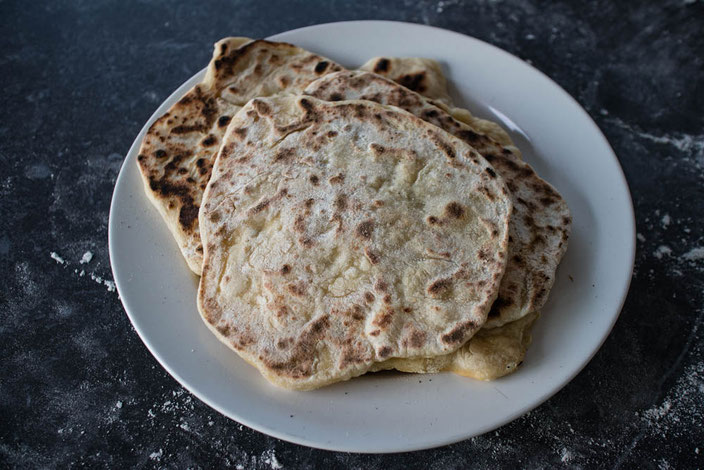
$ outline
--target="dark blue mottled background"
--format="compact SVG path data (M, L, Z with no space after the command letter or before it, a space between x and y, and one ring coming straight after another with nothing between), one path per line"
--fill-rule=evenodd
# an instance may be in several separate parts
M275 1L271 2L87 1L0 2L0 329L0 467L53 468L79 467L260 468L415 468L574 467L679 468L704 466L704 231L704 1L621 2L548 2L532 0L482 1ZM133 330L112 287L106 240L110 194L124 154L147 118L166 96L209 61L212 42L228 34L260 37L311 24L353 19L391 19L430 24L476 36L533 63L576 97L601 127L619 156L633 194L639 235L635 274L628 300L614 331L592 362L571 384L538 409L495 432L440 449L400 455L357 455L314 450L269 438L218 415L181 388L153 359ZM89 263L78 262L87 250L95 255Z

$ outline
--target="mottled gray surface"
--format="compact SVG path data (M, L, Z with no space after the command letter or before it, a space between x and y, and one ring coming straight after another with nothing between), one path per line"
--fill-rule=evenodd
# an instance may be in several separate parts
M0 348L0 467L101 467L380 468L605 467L683 468L704 466L704 334L701 327L704 310L704 3L700 1L636 2L442 1L399 2L215 2L207 4L163 1L0 2L0 73L3 95L0 111ZM494 432L444 448L403 455L369 456L318 451L269 438L220 416L185 391L156 363L133 330L112 287L107 248L107 221L112 188L123 157L140 128L161 101L208 61L212 42L225 35L263 36L315 23L366 18L395 19L435 25L473 35L523 57L557 81L586 108L610 140L624 168L634 199L639 237L634 280L623 313L607 342L587 368L556 396L530 414ZM87 250L95 255L89 263L79 263Z

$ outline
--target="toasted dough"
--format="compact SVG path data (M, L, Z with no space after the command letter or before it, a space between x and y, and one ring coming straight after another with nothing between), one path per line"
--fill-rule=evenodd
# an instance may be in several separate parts
M287 388L310 389L363 374L378 362L394 358L425 357L454 352L484 324L505 269L508 246L508 224L512 206L506 186L483 157L463 141L402 110L367 101L326 102L310 97L283 96L252 100L236 116L229 127L206 190L200 221L206 256L197 300L203 319L220 338L256 367L273 383Z

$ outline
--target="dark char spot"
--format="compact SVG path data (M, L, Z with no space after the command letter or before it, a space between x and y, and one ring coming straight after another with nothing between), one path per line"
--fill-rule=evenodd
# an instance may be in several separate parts
M390 62L389 60L385 58L380 58L376 63L373 69L375 73L381 73L386 72L389 70Z

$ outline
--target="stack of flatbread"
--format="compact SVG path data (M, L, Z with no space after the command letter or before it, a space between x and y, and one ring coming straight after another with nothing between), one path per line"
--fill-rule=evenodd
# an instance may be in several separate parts
M299 390L312 389L377 370L392 369L415 373L451 372L488 381L512 372L521 364L531 340L530 331L552 287L557 267L566 249L572 217L560 194L521 159L520 151L500 126L452 105L440 67L431 59L374 58L358 70L348 70L330 60L289 44L228 37L218 42L204 79L150 127L141 147L138 162L148 195L171 230L190 269L200 276L198 305L202 318L215 335L276 385Z

